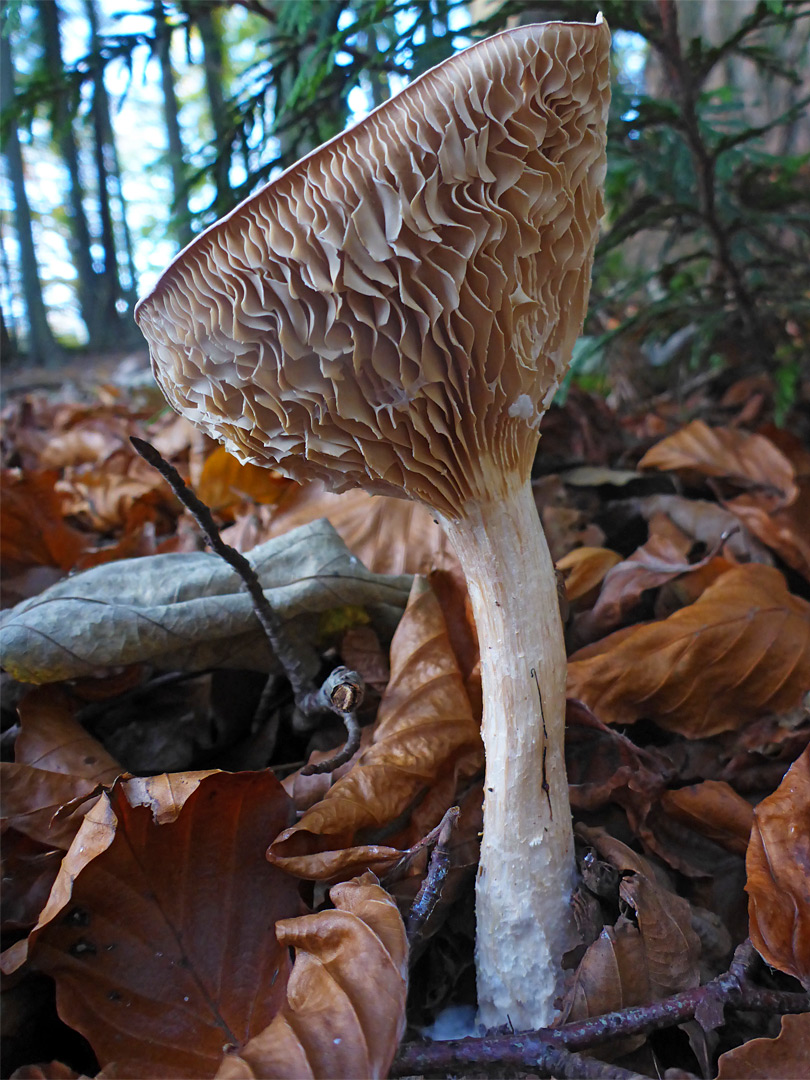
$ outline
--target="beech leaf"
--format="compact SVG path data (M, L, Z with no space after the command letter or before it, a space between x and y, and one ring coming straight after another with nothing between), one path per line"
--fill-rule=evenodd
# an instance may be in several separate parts
M275 536L323 516L329 521L353 553L373 572L389 574L417 573L426 574L435 567L457 566L457 561L445 534L427 508L413 501L383 496L373 496L358 488L338 494L326 491L320 484L313 483L291 490L275 508L270 520L269 535Z
M693 603L661 621L625 628L574 654L569 664L568 694L584 701L604 723L632 723L644 717L693 739L737 728L768 711L781 712L796 705L810 684L810 604L788 592L782 573L771 567L750 563L727 571Z
M237 1052L226 1055L216 1075L218 1079L303 1080L337 1077L378 1078L386 1076L404 1030L407 987L407 938L397 906L371 873L332 888L329 895L336 909L276 923L279 944L294 948L296 955L284 1002L268 1027Z
M214 666L268 671L276 664L237 572L217 556L205 553L179 553L153 556L102 565L61 582L7 612L0 619L0 661L19 681L45 683L92 674L106 667L146 661L162 669L200 670ZM318 521L255 548L249 556L271 604L315 672L320 659L312 641L317 637L318 615L339 607L392 605L403 608L412 579L371 574L352 556L328 522Z
M381 830L401 816L417 798L427 795L431 814L419 827L425 831L436 825L454 797L457 774L472 775L483 763L483 751L478 728L436 596L424 580L416 578L408 605L391 643L391 678L382 700L371 743L347 773L298 822L275 840L267 854L273 864L305 878L328 879L355 870L364 863L379 866L397 856L400 851L372 846L353 851L361 830Z
M756 807L746 862L750 933L752 942L768 964L794 976L810 990L810 747L791 766L777 790Z
M719 844L732 853L746 855L753 818L753 807L727 783L723 781L708 780L701 783L671 791L662 792L659 803L664 811L676 820Z
M779 494L785 506L794 501L797 495L794 470L788 458L768 439L760 435L747 433L737 428L719 427L711 428L701 420L695 420L652 447L639 462L639 468L655 468L665 470L694 470L705 476L723 477L744 488L755 488Z
M609 549L597 547L580 547L572 550L556 562L557 569L563 572L565 579L565 587L568 600L572 602L586 596L602 582L608 572L622 561L619 554Z
M589 1010L608 1011L663 998L698 985L700 980L698 964L700 942L691 924L691 910L688 902L660 883L651 864L601 828L590 828L581 824L576 827L576 835L595 848L601 858L615 867L621 875L619 893L622 900L634 910L638 937L625 918L621 917L612 931L604 932L587 950L580 965L585 971L578 972L570 995L571 1015L577 1018L598 1014Z
M775 1039L761 1038L753 1039L721 1055L718 1062L717 1080L805 1080L810 1074L810 1014L782 1015L780 1033Z
M32 965L56 979L58 1012L64 1021L87 1037L102 1066L114 1065L118 1076L210 1078L217 1071L225 1042L244 1047L255 1034L265 1029L283 1001L289 963L286 947L275 938L274 923L301 911L296 881L266 863L263 840L289 822L293 805L271 772L211 773L185 788L182 806L177 805L179 787L164 783L163 796L145 780L131 791L121 781L90 811L64 860L45 912L28 940ZM155 806L137 804L148 792L173 819L159 825Z

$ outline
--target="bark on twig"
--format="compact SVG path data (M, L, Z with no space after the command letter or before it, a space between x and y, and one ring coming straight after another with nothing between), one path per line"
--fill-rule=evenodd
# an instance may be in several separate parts
M638 1006L564 1025L521 1034L512 1033L425 1044L407 1044L402 1046L391 1070L391 1076L403 1076L437 1072L444 1073L466 1068L508 1067L512 1068L547 1067L545 1054L550 1047L572 1051L586 1050L613 1039L642 1034L673 1026L695 1018L697 1012L722 1018L723 1008L779 1014L810 1012L810 995L766 990L751 983L751 971L760 961L749 941L738 947L728 971L705 985L644 1006ZM611 1077L615 1075L629 1076L634 1074L601 1072L595 1073L554 1071L554 1075Z
M407 934L410 947L412 950L441 896L443 885L450 867L451 855L449 845L452 834L460 813L459 806L454 806L447 811L436 830L436 841L430 860L426 876L412 904L407 923Z

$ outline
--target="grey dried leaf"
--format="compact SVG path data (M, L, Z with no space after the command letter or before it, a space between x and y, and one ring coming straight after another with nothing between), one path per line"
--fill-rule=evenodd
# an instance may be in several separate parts
M44 683L94 674L107 667L145 662L166 670L200 670L210 667L243 668L267 672L279 667L255 616L250 599L235 571L218 557L207 553L159 555L106 564L62 581L0 615L0 663L15 678L22 682ZM277 612L314 675L319 660L315 648L318 618L325 612L345 606L374 608L380 616L405 609L412 577L371 574L347 548L329 523L322 519L265 542L248 553L272 608Z

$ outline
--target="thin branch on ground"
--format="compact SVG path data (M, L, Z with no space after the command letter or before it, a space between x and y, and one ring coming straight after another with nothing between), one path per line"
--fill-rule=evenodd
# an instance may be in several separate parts
M412 904L407 921L407 937L412 950L417 942L425 925L440 899L444 883L451 865L450 840L460 813L459 807L455 806L448 809L434 833L436 837L426 876Z
M173 466L148 442L134 436L129 439L137 453L162 475L178 498L198 522L211 549L232 567L244 583L250 595L256 615L276 657L282 665L291 685L297 703L312 691L311 680L305 675L303 663L287 640L282 621L273 610L264 594L256 571L246 557L223 541L209 508L193 493Z
M311 762L301 770L302 775L320 774L334 771L353 757L359 748L361 739L361 729L357 712L365 697L365 683L360 674L340 665L332 671L319 690L306 695L299 704L299 709L308 714L324 711L331 711L342 717L347 733L347 741L341 749L331 757L317 764Z
M749 940L738 947L728 971L705 985L644 1006L637 1006L561 1026L525 1033L494 1034L484 1037L429 1043L410 1043L402 1046L392 1068L391 1076L403 1076L434 1072L443 1073L466 1068L508 1067L521 1068L536 1067L549 1046L577 1051L587 1050L611 1040L671 1027L693 1019L711 1017L719 1025L725 1008L780 1014L810 1012L810 994L773 991L754 985L750 975L760 960ZM581 1073L559 1073L566 1076L587 1075ZM612 1074L603 1072L595 1075L607 1078Z

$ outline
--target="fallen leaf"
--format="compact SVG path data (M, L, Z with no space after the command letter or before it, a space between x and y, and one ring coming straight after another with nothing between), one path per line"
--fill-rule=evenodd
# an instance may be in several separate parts
M77 705L62 687L49 687L29 692L20 704L19 711L21 727L15 743L15 761L37 768L86 779L95 784L109 784L121 773L121 766L105 749L75 718Z
M347 545L369 570L375 573L397 574L412 573L427 574L436 567L446 568L456 565L456 559L445 534L427 508L410 500L370 495L358 488L338 495L325 491L321 485L313 483L290 491L274 510L267 535L274 536L321 517L328 519Z
M655 531L651 521L651 533L647 541L625 560L621 560L608 569L595 603L590 612L584 614L577 626L578 632L586 640L600 637L626 620L640 601L644 592L702 568L717 555L717 547L712 548L701 560L691 564L685 556L689 553L678 546L667 536Z
M587 596L600 585L608 571L622 561L620 554L609 549L598 547L582 547L571 550L557 562L557 569L564 574L567 599L572 602Z
M15 1070L11 1075L10 1080L88 1080L69 1067L58 1061L53 1061L47 1064L23 1066Z
M49 687L29 693L20 705L21 728L15 743L15 763L0 763L2 817L4 826L10 826L30 837L54 848L68 849L91 802L82 801L102 783L111 783L122 771L120 764L73 718L78 704L60 687ZM81 804L73 814L54 818L60 808L81 799Z
M629 919L621 915L614 926L605 926L597 939L589 945L577 969L573 983L566 996L561 1012L561 1022L572 1022L639 1005L648 1004L652 999L643 940L640 931ZM645 1036L622 1040L618 1053L626 1053L642 1044ZM611 1046L611 1058L616 1056L616 1047Z
M753 1039L721 1055L718 1062L717 1080L805 1080L810 1074L810 1015L806 1014L782 1015L780 1033L775 1039L761 1038Z
M44 683L96 673L103 668L147 661L163 669L200 670L212 666L271 671L275 662L239 575L218 556L202 553L159 555L103 565L62 582L0 616L0 654L4 667L19 681ZM263 545L249 554L266 595L314 674L321 660L315 645L320 614L339 607L392 605L403 607L411 579L371 575L347 550L328 523L321 520Z
M753 818L753 807L726 782L709 780L701 783L671 791L663 792L660 798L661 807L669 815L698 833L708 837L735 854L746 855Z
M390 847L378 848L382 834L393 832L392 824L421 797L421 815L410 836L411 843L437 824L453 799L459 775L471 776L482 764L483 754L478 725L474 718L438 601L423 579L416 578L408 606L391 643L391 677L380 706L371 745L344 776L301 819L272 843L267 854L273 864L305 878L330 879L357 869L367 859L377 866L389 865L401 852Z
M795 706L810 683L810 604L788 592L780 571L757 564L749 564L727 571L692 604L661 621L625 628L574 654L568 665L568 694L584 701L604 723L632 723L644 717L692 739L736 728L769 711L778 712Z
M296 881L270 866L264 858L264 839L288 824L293 806L271 773L210 773L194 786L179 809L170 803L171 820L159 825L152 807L130 803L127 782L116 784L89 814L65 859L47 908L28 940L31 964L55 979L60 1018L87 1038L102 1066L116 1062L118 1076L212 1077L221 1062L223 1043L242 1047L267 1027L283 1002L289 967L287 948L274 935L276 921L300 912Z
M700 952L700 942L692 928L689 902L662 888L654 877L636 873L622 878L619 888L620 897L634 909L644 945L647 971L654 1000L664 998L699 985L700 980L698 963Z
M212 511L231 511L246 500L259 504L275 504L291 486L297 486L274 470L248 463L243 465L222 446L218 446L206 459L200 478L195 487L196 494Z
M633 996L644 991L648 996L643 1000L658 1000L699 984L699 966L700 942L691 924L690 904L661 883L651 863L602 829L576 824L576 835L594 848L601 857L619 871L619 896L634 912L640 938L641 957L632 955L636 944L629 933L621 930L623 959L614 955L615 964L611 961L610 939L595 949L595 960L588 973L592 988L589 995L595 999L603 994ZM646 990L633 966L640 963L647 985ZM593 981L602 979L602 989L597 996ZM617 972L616 963L624 972L624 976Z
M612 800L642 818L651 802L658 799L663 788L673 773L667 761L653 749L638 747L624 735L602 724L582 702L569 700L567 704L565 752L571 805L579 810L595 810Z
M735 514L714 503L698 499L691 499L676 495L653 495L637 501L638 511L651 523L660 515L664 515L683 533L695 542L714 548L720 541L723 535L727 535L724 550L738 562L759 562L770 565L773 560L766 547L751 535Z
M810 990L810 747L793 764L776 790L756 807L746 862L751 940L767 963L794 976Z
M798 492L792 465L782 452L762 435L749 434L735 428L710 427L700 420L694 420L679 431L652 447L639 462L639 468L655 468L668 471L691 470L706 476L725 478L739 487L758 489L779 495L785 506L794 501Z
M88 538L65 523L65 499L55 488L59 473L53 471L21 472L9 469L0 473L0 494L2 498L2 515L0 519L0 555L5 575L11 576L33 566L53 566L65 571L71 570L88 542Z
M395 903L370 873L332 888L329 895L336 909L276 923L276 932L281 945L295 949L295 961L287 986L286 1000L268 1027L237 1052L227 1053L216 1075L219 1080L237 1080L244 1077L265 1080L302 1080L318 1077L367 1077L373 1079L386 1077L405 1027L408 949L404 926Z
M2 848L3 901L2 906L2 924L3 932L14 930L30 930L37 921L39 914L44 907L59 869L63 854L62 850L34 840L13 828L6 828L3 833Z
M805 477L798 483L799 497L790 505L785 507L775 506L773 497L754 494L741 495L726 502L725 506L738 517L752 534L774 551L789 566L810 580L810 492L810 480Z

